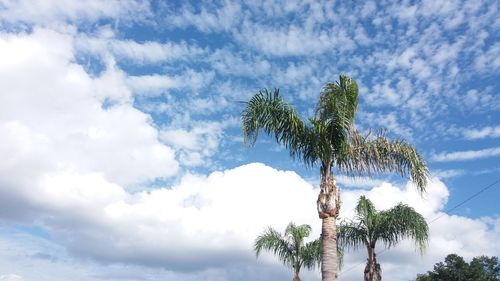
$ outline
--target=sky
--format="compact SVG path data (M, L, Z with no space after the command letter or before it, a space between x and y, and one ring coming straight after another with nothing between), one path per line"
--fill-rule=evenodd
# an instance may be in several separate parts
M415 208L429 221L430 237L426 251L421 256L409 240L387 251L377 245L384 281L413 280L418 273L423 273L452 252L469 259L478 255L500 256L500 184L490 185L500 179L500 22L498 1L255 1L54 1L0 0L0 211L0 281L216 280L290 280L293 274L268 253L256 258L252 247L254 239L269 226L281 231L291 222L312 225L311 240L319 237L321 226L315 207L320 172L290 158L287 151L262 133L254 147L243 146L240 117L245 101L260 90L278 88L287 102L294 105L303 118L313 117L315 104L324 84L337 81L340 74L350 75L359 84L359 104L355 128L364 132L386 128L388 137L412 142L426 160L431 174L427 192L421 196L407 178L389 174L354 179L334 172L342 193L341 219L352 218L358 197L366 194L380 211L402 202ZM360 250L346 253L341 280L360 280L367 254ZM303 280L320 280L319 270L303 271Z

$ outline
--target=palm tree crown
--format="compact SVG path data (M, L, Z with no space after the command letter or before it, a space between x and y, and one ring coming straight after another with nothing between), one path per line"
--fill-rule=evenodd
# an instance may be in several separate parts
M383 211L377 211L371 201L364 196L361 196L355 209L356 217L353 221L344 221L339 225L337 235L337 242L340 248L352 249L356 249L360 247L365 247L368 252L368 261L365 270L365 280L370 281L381 280L381 273L380 266L376 260L375 247L377 242L383 242L387 248L392 247L405 238L410 238L415 242L421 253L423 252L428 238L428 226L424 218L411 207L400 203L391 209Z
M358 87L355 81L344 75L340 75L339 82L326 84L321 94L315 110L315 117L305 121L291 105L287 104L279 93L279 89L270 92L266 89L260 91L249 100L242 115L242 125L245 144L253 145L256 141L261 128L267 135L273 135L278 143L285 145L292 157L300 159L308 166L312 167L319 163L326 173L335 167L338 171L352 175L370 175L374 172L397 172L403 176L409 176L416 185L419 191L425 191L428 172L425 162L413 146L402 140L389 141L382 130L374 134L362 134L354 128L354 120L358 102Z
M305 243L304 239L310 235L311 229L310 225L303 225L297 226L293 223L290 223L287 227L283 235L279 232L270 227L263 233L257 237L254 244L254 248L257 258L262 250L266 250L272 252L284 264L293 269L295 274L294 281L300 280L299 275L300 270L303 266L309 269L311 269L320 264L320 239Z

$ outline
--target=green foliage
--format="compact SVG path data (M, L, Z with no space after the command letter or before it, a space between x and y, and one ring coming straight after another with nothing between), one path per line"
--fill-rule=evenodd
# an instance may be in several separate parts
M450 254L445 259L444 263L442 262L436 263L433 271L429 271L425 274L419 274L416 279L416 281L500 281L500 264L497 257L490 257L484 256L476 257L468 264L463 258L455 254Z
M242 126L245 145L252 145L256 142L260 130L275 138L276 142L285 146L292 158L302 160L309 168L321 164L329 173L332 168L337 168L339 172L343 172L355 176L366 175L370 176L374 172L380 173L396 172L403 176L409 176L420 191L424 192L427 182L428 171L425 162L413 146L402 140L389 141L382 131L374 135L369 134L363 135L354 128L354 121L358 103L358 87L356 81L344 75L340 75L338 82L326 84L321 93L315 109L315 117L304 120L292 106L285 102L278 89L271 92L266 89L260 91L248 101L242 115Z
M310 225L302 225L298 226L291 222L287 227L284 234L282 234L270 227L263 233L257 237L254 244L254 248L257 258L263 249L271 252L284 264L289 267L294 269L298 272L303 266L310 269L320 265L321 257L321 243L320 239L305 243L304 239L310 235L311 229Z
M412 238L422 252L428 238L428 227L424 218L412 208L401 203L394 207L388 210L378 212L371 201L364 196L361 196L355 209L356 217L353 221L343 221L339 226L337 232L337 242L340 248L351 249L356 249L360 247L369 247L374 248L378 241L384 242L387 247L391 247L395 245L404 238Z

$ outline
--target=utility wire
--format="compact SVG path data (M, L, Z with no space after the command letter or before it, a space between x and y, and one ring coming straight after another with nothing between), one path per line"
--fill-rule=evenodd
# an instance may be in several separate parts
M429 224L430 224L436 221L442 217L447 213L452 211L463 205L488 189L500 182L500 179L497 179L497 180L488 185L472 195L467 198L453 207L447 210L439 216L429 222Z
M500 179L497 179L497 180L484 187L480 190L467 198L453 207L444 211L443 213L427 223L431 224L441 218L448 213L454 210L468 202L482 193L495 185L500 182ZM364 264L366 262L362 262L360 263L355 265L351 267L346 270L339 272L339 276L348 272L358 267L359 266ZM386 248L381 251L375 254L379 255L383 253L389 249L387 248Z

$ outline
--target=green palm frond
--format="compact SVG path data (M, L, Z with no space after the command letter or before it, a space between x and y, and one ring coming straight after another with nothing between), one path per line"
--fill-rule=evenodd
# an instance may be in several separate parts
M297 226L293 223L290 223L287 227L285 231L285 236L289 237L289 240L292 240L296 248L296 251L299 252L299 248L303 246L304 241L304 237L305 238L309 236L311 231L311 227L308 225L303 225Z
M277 143L284 145L292 157L303 157L306 153L311 160L308 164L315 162L314 155L316 154L307 150L311 150L311 142L310 130L293 107L283 101L282 97L279 93L279 89L275 89L272 93L265 89L260 91L248 101L242 115L242 124L244 143L248 145L254 145L261 129L268 135L273 136Z
M321 263L321 239L319 238L315 240L307 243L306 243L303 249L302 248L303 258L303 266L304 266L309 269L312 269L316 267L319 267Z
M428 226L424 218L411 207L400 203L396 206L386 211L381 211L380 214L381 220L379 228L377 231L377 238L384 242L389 248L405 238L411 238L415 243L421 253L424 251L428 237Z
M321 94L318 102L316 106L316 115L320 121L331 121L337 123L336 127L348 130L353 125L355 114L357 110L358 100L358 87L355 81L345 75L340 75L338 82L326 84Z
M328 144L322 146L323 152L319 154L330 158L328 159L321 159L329 164L332 160L343 154L343 150L348 144L349 133L354 125L354 119L358 103L358 87L356 82L350 78L344 75L340 75L338 82L326 84L321 94L318 102L316 106L316 119L318 123L322 124L322 131L315 135L320 136L323 144Z
M304 266L310 269L320 265L321 259L321 243L320 239L305 243L304 239L310 235L311 231L311 227L308 225L295 225L294 223L290 223L283 234L270 227L263 233L257 237L254 243L254 249L258 258L262 250L266 250L272 252L281 262L290 267L300 270L301 267Z
M321 266L321 238L316 239L316 240L306 243L302 251L303 255L303 264L306 268L311 269ZM337 262L339 270L343 267L343 260L344 254L343 250L339 247L337 247Z
M352 131L350 138L351 145L345 150L343 155L337 159L337 167L341 170L352 175L361 175L365 174L370 175L374 172L381 173L396 172L403 176L409 176L413 183L415 183L420 192L424 192L426 187L429 173L425 162L422 157L412 145L402 140L397 140L389 141L382 132L377 133L373 139L368 135L363 136L358 131Z
M338 226L337 231L337 246L341 249L350 249L355 250L365 245L365 241L367 240L368 234L366 227L358 221L358 223L352 222L348 222L344 221Z
M294 248L279 232L269 227L263 234L259 235L255 241L254 245L254 249L258 258L261 251L266 250L272 252L282 262L287 265L293 264L294 260L293 250Z
M361 196L356 207L355 206L355 211L358 216L361 220L362 221L366 222L366 223L369 227L370 225L368 222L374 220L374 219L377 214L375 207L371 201L364 196Z

